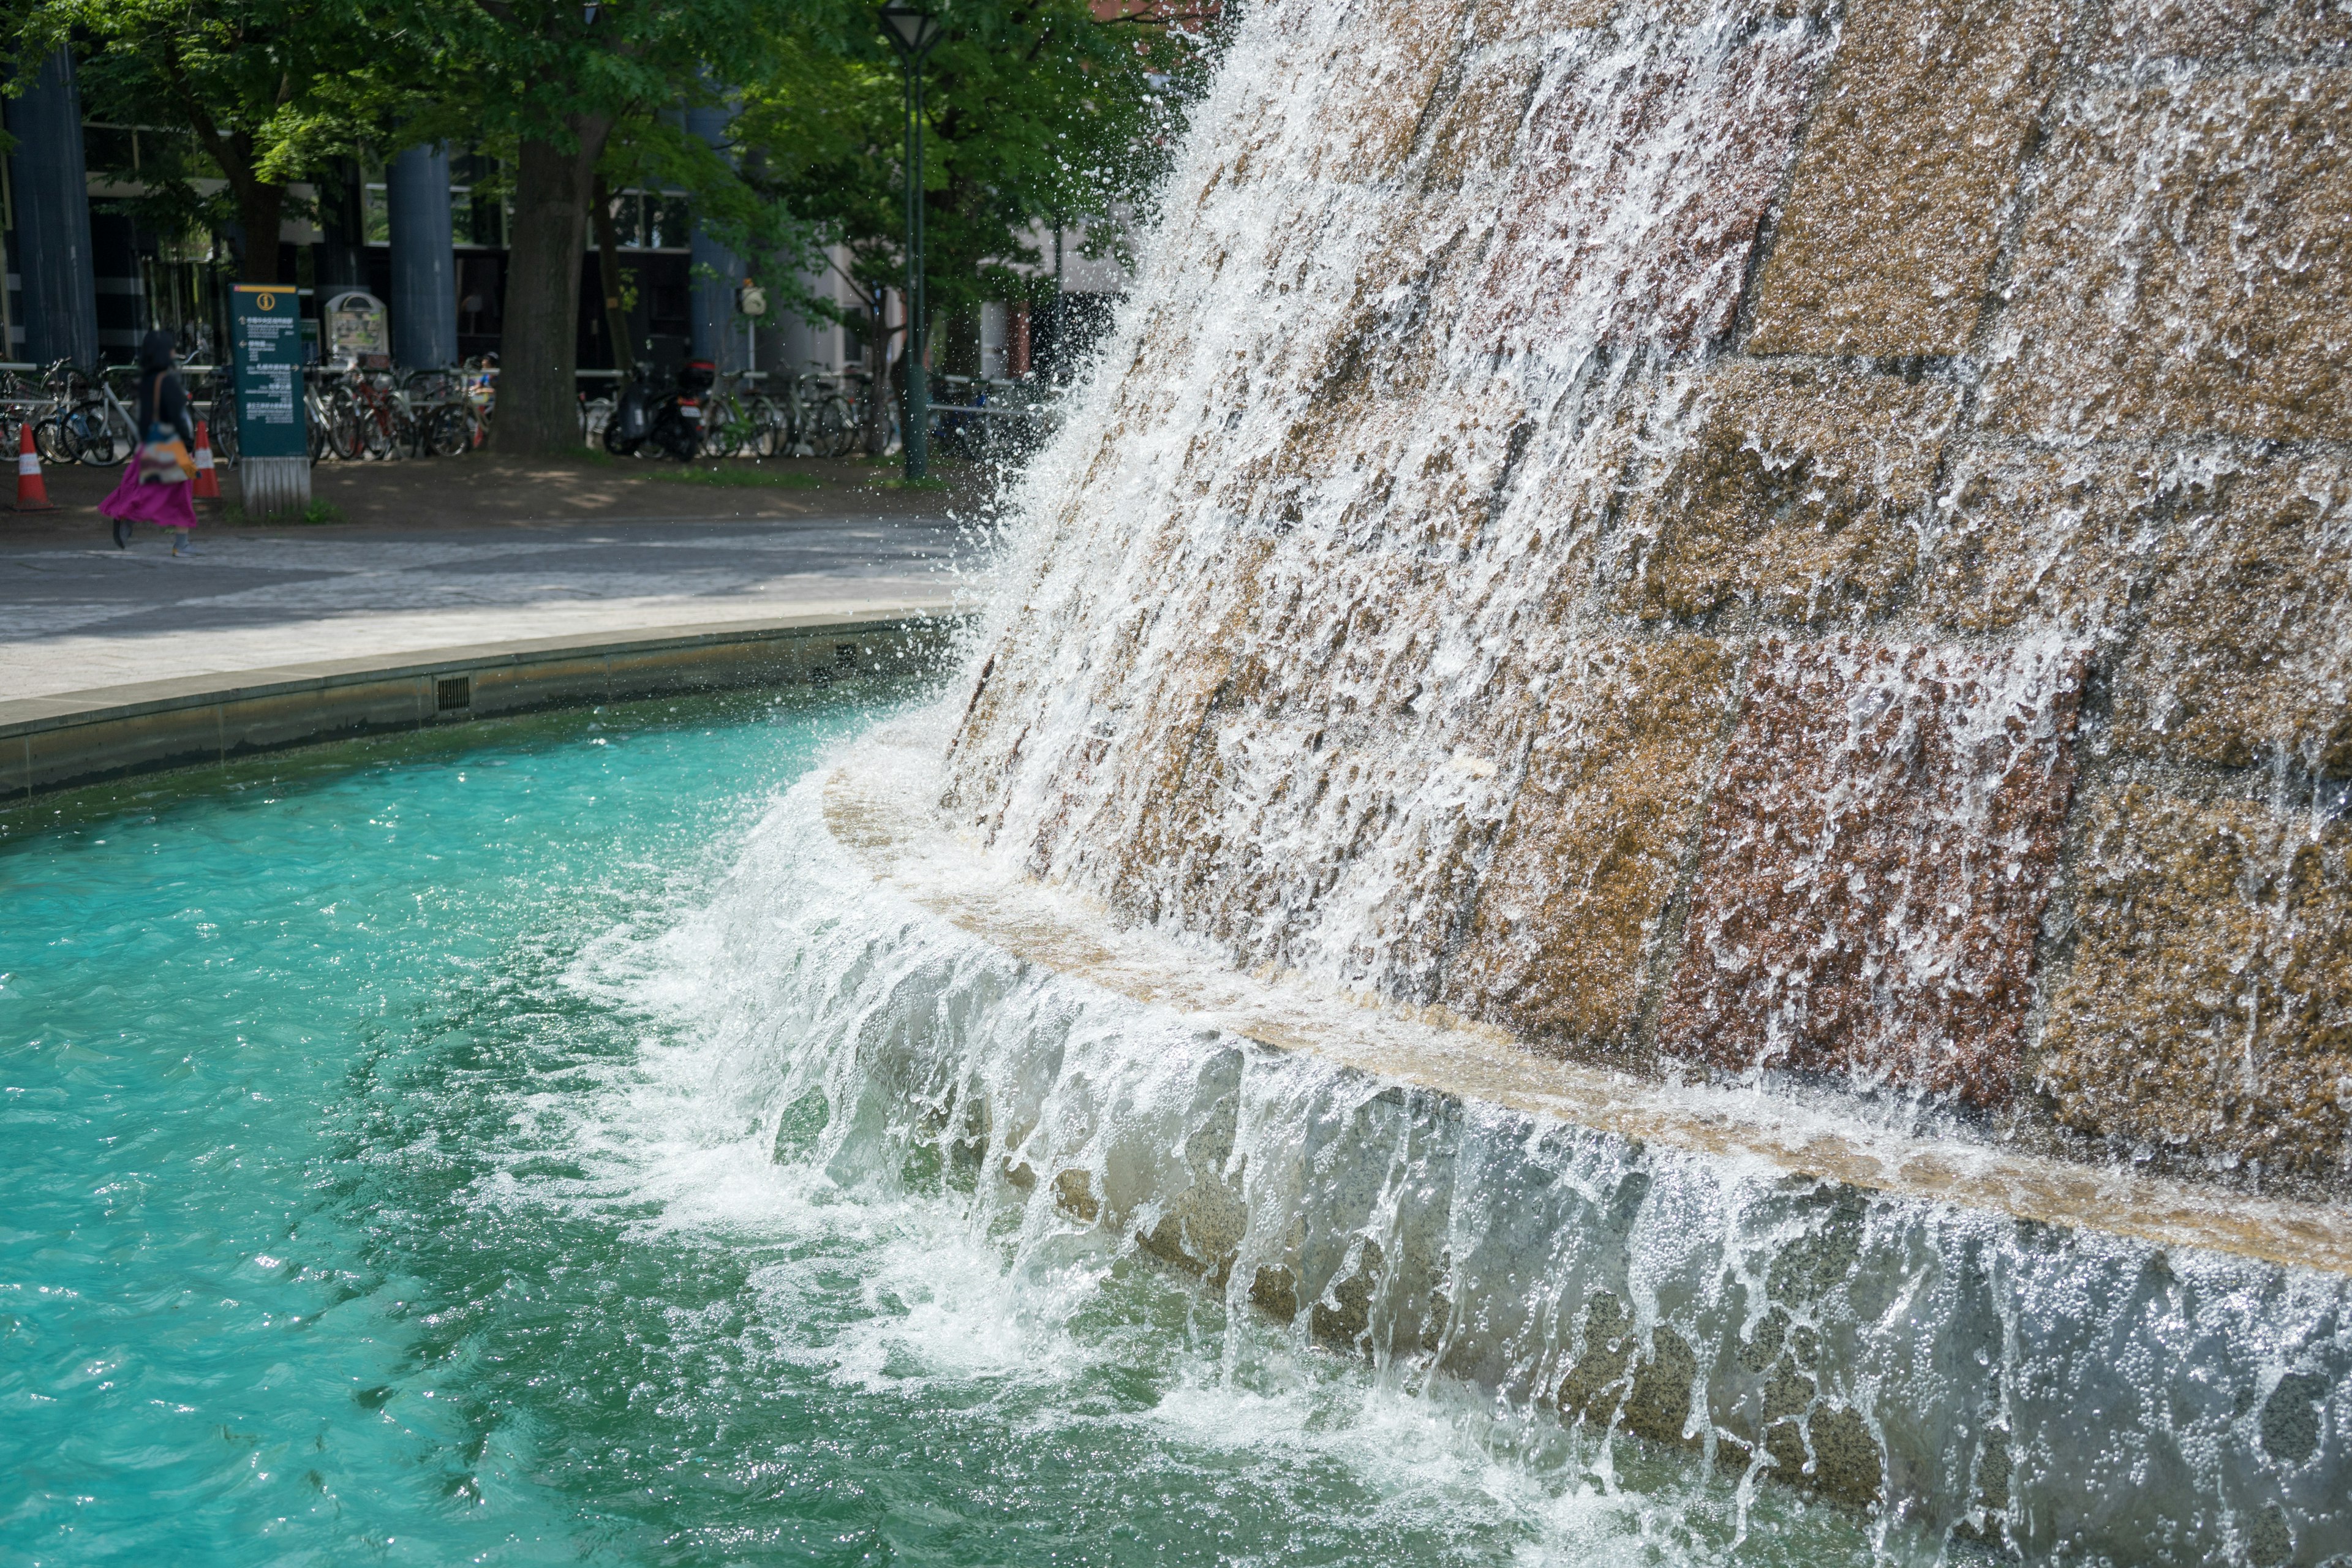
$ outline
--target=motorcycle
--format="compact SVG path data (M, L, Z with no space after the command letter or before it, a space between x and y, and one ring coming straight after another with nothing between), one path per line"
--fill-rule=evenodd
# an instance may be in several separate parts
M701 443L704 417L700 396L715 383L715 365L709 360L689 360L677 372L674 389L656 397L648 367L640 366L622 394L604 429L605 449L616 456L634 456L647 445L682 463L693 459Z
M604 447L614 456L633 456L642 447L651 431L652 413L656 396L651 383L651 368L642 363L636 366L627 384L624 387L603 430Z

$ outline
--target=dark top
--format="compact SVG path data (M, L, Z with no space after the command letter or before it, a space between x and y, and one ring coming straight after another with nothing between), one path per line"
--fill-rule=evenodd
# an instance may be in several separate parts
M158 422L178 430L184 440L193 444L194 437L188 399L177 373L166 371L159 373L142 373L134 411L142 441L152 426ZM160 399L156 396L160 378Z

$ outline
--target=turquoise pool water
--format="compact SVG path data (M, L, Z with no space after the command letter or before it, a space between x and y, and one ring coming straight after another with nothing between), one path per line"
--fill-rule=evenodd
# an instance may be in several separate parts
M7 1563L1434 1563L1867 1561L1860 1522L1769 1489L1752 1493L1684 1460L1512 1418L1467 1390L1412 1393L1095 1243L1020 1264L955 1192L841 1179L788 1156L703 1069L646 966L656 937L698 909L775 795L874 707L761 702L640 705L344 746L71 797L0 818L0 1558Z

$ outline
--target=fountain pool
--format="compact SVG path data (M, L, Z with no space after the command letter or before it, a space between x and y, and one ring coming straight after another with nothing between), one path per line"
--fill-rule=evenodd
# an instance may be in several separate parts
M353 744L47 800L0 838L0 1086L11 1156L0 1176L0 1557L13 1563L1864 1563L1884 1524L1692 1455L1528 1411L1472 1385L1338 1355L1054 1209L996 1204L888 1127L813 1126L775 1059L823 1058L842 1018L785 1005L749 1030L731 1013L740 950L815 998L827 978L790 981L857 930L886 935L926 918L905 905L836 909L811 797L784 793L871 705L656 702ZM751 841L807 867L803 882L761 890L799 909L803 934L746 912L740 858Z

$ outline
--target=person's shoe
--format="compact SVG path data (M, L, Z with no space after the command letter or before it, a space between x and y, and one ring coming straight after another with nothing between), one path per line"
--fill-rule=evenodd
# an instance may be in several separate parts
M112 529L113 539L119 549L127 549L131 540L133 529L131 521L125 518L113 519Z
M174 557L197 555L198 550L194 543L183 531L175 541L172 553Z

